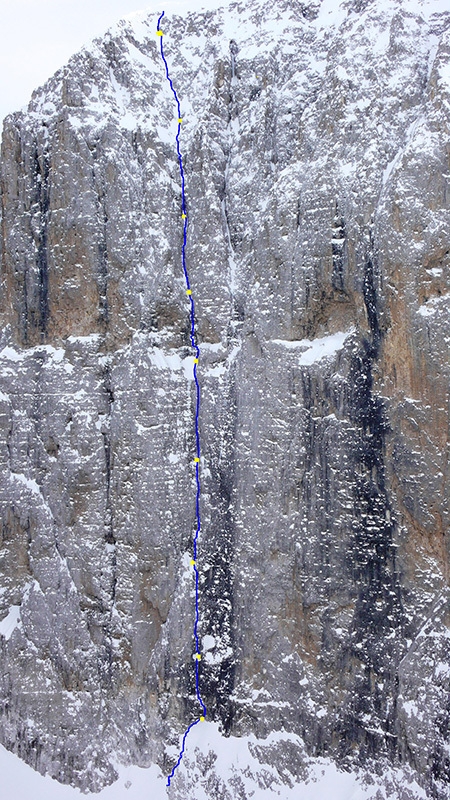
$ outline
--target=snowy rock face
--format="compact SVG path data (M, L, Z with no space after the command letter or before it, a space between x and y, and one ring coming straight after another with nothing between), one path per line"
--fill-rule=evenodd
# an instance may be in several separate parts
M450 649L448 476L450 299L450 10L445 2L420 0L275 1L268 6L256 0L222 10L164 18L164 47L184 115L181 136L189 219L187 262L195 300L200 351L202 527L199 543L201 664L200 685L209 715L227 735L275 739L276 745L252 746L252 756L286 783L302 780L305 755L332 758L340 768L407 768L427 793L396 789L398 797L447 797L450 774ZM177 113L155 37L157 15L141 15L121 24L77 55L32 97L28 110L7 117L1 146L2 236L1 340L0 740L39 770L87 791L114 780L114 760L173 769L184 728L199 715L194 678L192 538L195 530L195 470L193 352L189 345L189 310L181 264L181 191L175 143ZM208 797L248 797L244 785L215 779L213 755L173 784L171 797L198 798L202 780Z

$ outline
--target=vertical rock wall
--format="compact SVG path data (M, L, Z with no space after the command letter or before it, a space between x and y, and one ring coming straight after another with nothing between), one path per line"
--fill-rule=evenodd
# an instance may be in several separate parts
M283 730L303 738L309 754L330 756L342 766L409 763L432 797L445 798L449 779L448 511L449 281L449 14L392 2L349 3L332 19L327 4L277 3L263 13L257 4L166 20L166 52L181 101L189 219L188 262L196 303L200 347L203 529L199 557L201 575L202 695L225 734L263 736ZM34 95L28 109L6 119L2 143L1 431L2 499L0 614L11 622L0 639L0 735L3 742L38 769L88 790L114 778L114 758L171 769L180 734L196 713L192 652L193 587L189 559L195 520L193 394L188 308L180 262L179 180L174 141L175 112L157 51L154 18L122 24L79 54ZM299 753L286 747L285 760L292 772Z

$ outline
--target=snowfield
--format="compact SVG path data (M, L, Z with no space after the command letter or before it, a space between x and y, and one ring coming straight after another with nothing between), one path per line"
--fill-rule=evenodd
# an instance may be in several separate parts
M254 776L260 773L260 781L269 782L267 774L261 775L261 764L251 755L249 747L258 743L255 737L222 737L214 723L204 723L193 728L190 735L185 758L179 770L181 782L187 770L191 772L199 769L190 760L193 754L198 758L199 752L205 756L212 750L216 756L215 773L228 785L234 774L245 775L246 788L253 800L388 800L399 797L400 785L408 800L426 800L427 794L413 781L409 784L404 774L391 774L382 781L371 776L365 776L365 780L355 774L339 771L328 759L318 759L310 762L307 781L287 787L277 781L266 787L255 785ZM69 800L77 798L88 797L108 800L166 800L172 795L166 788L166 778L157 766L153 765L148 769L116 765L119 776L117 781L97 794L83 794L78 789L62 785L47 776L42 776L0 745L0 768L3 796L12 800ZM195 797L189 793L185 800L211 800L212 795L201 786L199 773ZM287 734L274 733L263 744L273 744L281 738L290 738Z

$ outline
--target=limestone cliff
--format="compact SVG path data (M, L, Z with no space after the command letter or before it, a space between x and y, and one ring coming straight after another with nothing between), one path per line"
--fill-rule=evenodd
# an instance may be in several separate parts
M448 467L450 344L450 10L437 0L348 0L344 3L254 0L217 11L168 17L164 27L166 54L183 109L182 137L189 219L187 256L196 306L200 357L203 527L199 548L202 695L225 736L258 737L252 751L278 787L300 780L308 757L330 757L340 768L383 772L400 767L433 798L446 799L450 780L450 652ZM95 790L114 779L114 760L172 768L182 732L197 713L192 660L193 582L189 564L195 520L192 351L189 345L189 311L181 267L180 180L175 146L176 110L159 55L155 13L122 23L82 51L32 96L28 109L6 118L2 140L1 431L0 652L0 740L32 765L66 783ZM214 753L197 767L197 787L186 771L173 784L171 797L197 798L200 784L208 797L249 798L238 772L230 783L214 775ZM403 798L424 797L405 783L393 791Z

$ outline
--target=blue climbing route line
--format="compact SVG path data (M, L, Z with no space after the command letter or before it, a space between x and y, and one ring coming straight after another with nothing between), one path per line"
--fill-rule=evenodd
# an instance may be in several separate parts
M193 368L193 374L196 390L195 421L196 455L194 459L196 474L196 530L193 542L193 558L191 562L195 575L195 615L194 628L195 650L195 674L196 696L202 712L199 717L189 725L183 736L181 749L179 755L178 760L167 779L167 786L169 786L176 769L180 764L184 753L186 740L191 729L200 722L205 721L207 710L200 693L199 682L199 664L201 657L198 634L199 616L199 574L197 564L197 551L198 539L201 529L200 502L201 487L200 480L200 435L199 431L200 389L197 372L199 363L200 351L196 341L195 324L195 305L186 264L186 250L188 223L185 194L185 179L182 156L180 146L180 136L182 121L180 101L170 76L168 64L164 53L163 42L163 32L159 26L164 15L164 10L158 20L156 33L160 40L160 48L161 56L165 66L166 76L176 103L178 115L178 127L176 137L176 144L181 182L181 218L183 222L183 239L181 251L181 260L186 286L186 293L190 302L190 319L191 323L190 334L191 345L195 353Z

